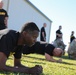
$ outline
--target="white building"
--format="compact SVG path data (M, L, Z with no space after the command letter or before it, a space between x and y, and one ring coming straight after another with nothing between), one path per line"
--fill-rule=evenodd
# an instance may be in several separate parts
M31 21L35 22L38 26L40 30L43 25L43 23L46 23L47 25L46 29L45 27L47 36L46 38L47 40L45 41L49 42L50 36L51 27L52 21L46 16L38 9L28 0L3 0L4 2L4 9L6 9L8 13L9 17L8 24L8 28L16 30L20 30L21 26L27 22L30 21ZM40 40L40 36L39 35L38 40Z

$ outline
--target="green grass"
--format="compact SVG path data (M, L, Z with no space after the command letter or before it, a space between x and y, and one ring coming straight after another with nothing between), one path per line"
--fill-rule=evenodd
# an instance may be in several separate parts
M67 53L66 55L62 57L63 61L63 63L50 62L46 61L44 56L36 54L31 54L29 55L23 55L22 60L21 58L22 64L23 64L29 67L32 67L36 65L42 65L43 69L43 73L40 75L76 75L76 60L68 59ZM0 72L0 75L28 75L23 73L18 73L4 72ZM10 56L6 64L12 66L13 66L13 58L14 57ZM56 59L60 59L55 57L54 57Z

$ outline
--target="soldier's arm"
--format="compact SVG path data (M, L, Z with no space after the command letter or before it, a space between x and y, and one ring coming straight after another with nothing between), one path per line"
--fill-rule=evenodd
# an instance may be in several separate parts
M57 60L53 58L53 56L48 55L50 54L45 53L45 57L47 61L56 62L62 62L62 59Z
M15 72L19 72L29 74L35 75L34 74L36 75L42 73L42 67L40 66L36 66L31 68L23 66L22 64L21 66L20 60L15 60L15 66L14 67L8 66L6 64L7 57L6 56L3 52L0 52L0 71Z

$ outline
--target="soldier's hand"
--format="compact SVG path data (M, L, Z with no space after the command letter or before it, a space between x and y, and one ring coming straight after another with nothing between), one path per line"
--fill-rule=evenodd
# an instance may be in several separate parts
M59 59L59 60L56 61L59 62L61 63L62 61L62 59Z
M29 69L29 74L36 75L40 75L43 71L43 70L42 66L38 65L34 65L36 66Z

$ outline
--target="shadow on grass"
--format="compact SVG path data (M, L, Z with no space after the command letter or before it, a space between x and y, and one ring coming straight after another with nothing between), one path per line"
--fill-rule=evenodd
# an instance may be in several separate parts
M76 66L76 64L68 62L66 62L62 61L61 64L73 65ZM65 55L61 57L62 59L73 60L75 60L70 58L69 57ZM59 62L58 61L58 63L59 63Z
M30 75L28 74L23 73L19 73L11 72L13 73L9 72L2 71L1 70L0 75Z
M45 64L47 63L35 61L33 62L26 60L22 60L22 61L31 63L40 64ZM45 60L44 61L46 60L42 58L39 58L31 56L25 56L23 57L30 58L31 58L35 60L35 59L38 60L43 60L41 61Z
M60 67L68 69L68 67L62 66L60 66ZM76 69L70 68L69 66L69 69L74 70L72 71L76 70Z
M71 58L70 59L68 55L63 55L62 58L65 59L72 60L76 60L76 59Z
M76 66L76 64L65 62L60 63L63 64L72 65Z
M22 60L22 61L31 63L36 64L46 64L46 63L34 61L34 62L29 61L25 60Z
M65 55L63 55L62 58L65 59L69 59L69 57Z
M31 58L39 60L46 60L44 58L40 58L31 56L26 56L28 55L24 56L24 57Z
M10 72L0 71L0 75L31 75L29 74L22 73L18 73L12 72L13 73ZM43 73L41 74L39 75L46 75Z
M28 55L24 56L24 57L36 59L36 60L39 59L37 60L41 60L44 61L42 60L47 61L45 59L41 58L34 57L32 56L26 56ZM39 64L47 64L43 62L36 62L38 61L34 62L36 61L32 62L26 60L22 60L25 62L35 63L36 65L36 63ZM61 64L74 65L76 66L76 64L65 62L63 61ZM73 60L75 59L69 59L68 56L64 56L66 55L62 56L63 59ZM59 63L59 62L58 61L58 63Z

